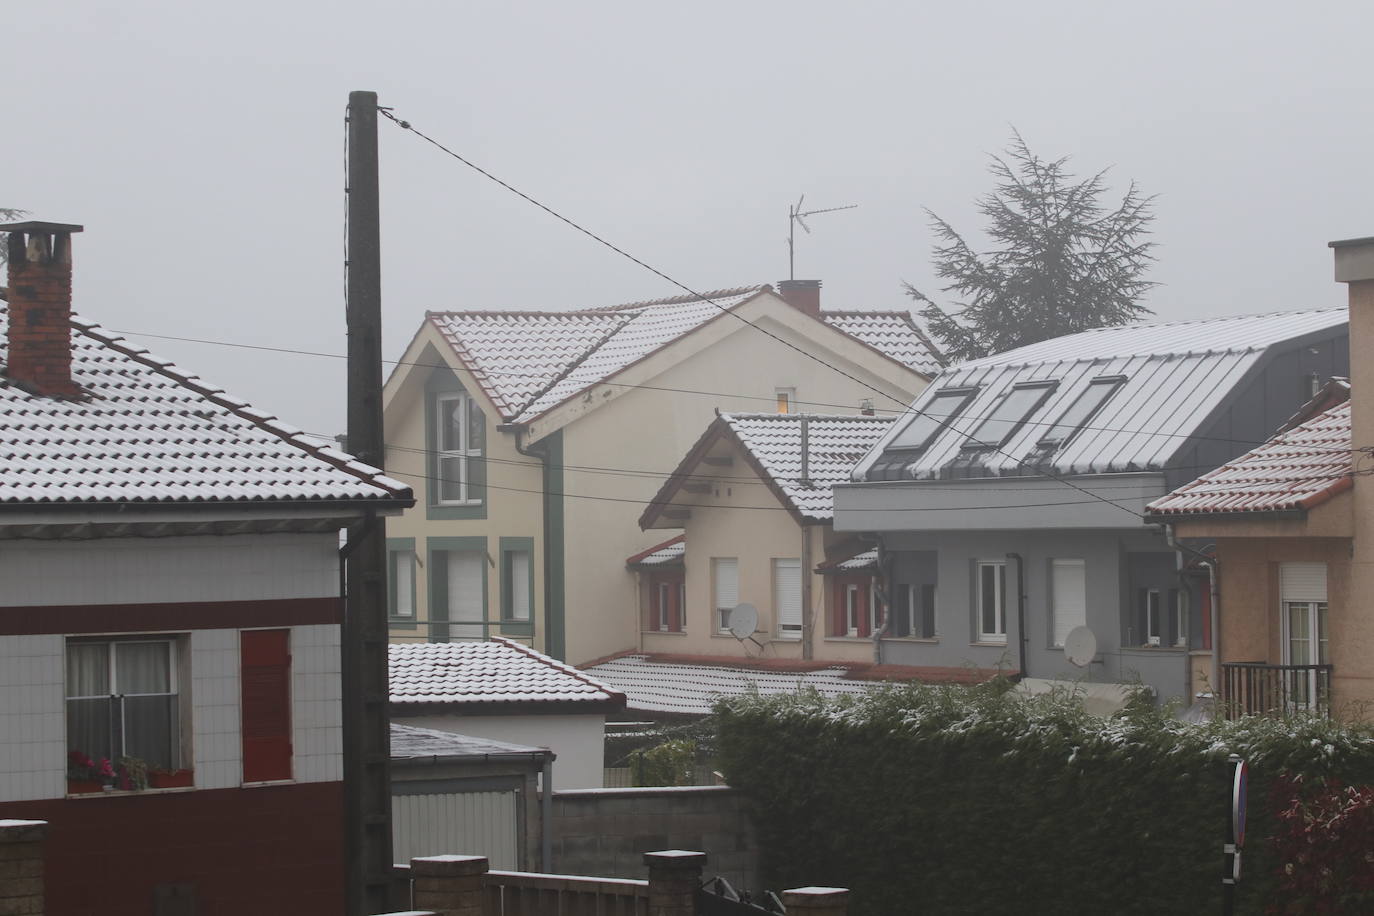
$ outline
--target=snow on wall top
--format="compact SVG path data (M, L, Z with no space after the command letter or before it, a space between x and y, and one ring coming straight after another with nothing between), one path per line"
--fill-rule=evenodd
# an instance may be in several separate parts
M389 646L390 702L394 704L457 703L590 703L602 706L620 702L620 693L595 678L539 652L512 641L498 638L488 642L468 641L441 643L393 644Z
M129 341L75 315L72 321L72 376L88 398L66 399L31 395L11 381L0 378L0 503L45 505L78 504L259 502L263 501L410 500L411 488L335 449L317 444L296 428L153 355ZM0 359L7 359L7 309L0 307Z
M949 476L993 476L1019 473L1027 464L1063 474L1130 472L1164 468L1271 347L1312 334L1337 333L1347 324L1347 309L1336 308L1100 329L1054 339L944 369L913 403L906 418L898 418L882 441L854 468L852 479L937 479ZM973 432L1015 386L1038 382L1053 382L1051 392L998 449L968 450ZM891 444L945 389L973 389L977 393L958 415L938 417L945 422L922 450L904 450ZM1125 379L1089 421L1054 450L1045 451L1039 442L1095 380L1115 376Z
M1351 406L1348 401L1338 405L1211 472L1179 488L1146 507L1150 515L1179 516L1240 513L1258 513L1311 508L1353 485Z

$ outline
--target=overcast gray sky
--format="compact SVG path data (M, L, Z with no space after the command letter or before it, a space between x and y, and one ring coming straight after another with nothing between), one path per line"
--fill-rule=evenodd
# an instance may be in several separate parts
M817 208L855 203L859 209L816 217L798 247L798 277L822 279L826 307L905 307L901 280L934 290L926 206L976 237L975 198L990 188L986 154L1003 149L1013 123L1042 157L1070 155L1080 173L1110 166L1114 191L1133 178L1157 199L1158 288L1147 301L1162 319L1342 304L1325 241L1374 233L1370 45L1374 3L872 3L764 2L624 3L78 2L6 4L2 204L88 227L75 246L77 310L112 329L342 354L343 111L349 90L369 89L424 131L698 290L785 278L787 206L801 193ZM397 356L428 308L576 308L674 294L676 290L384 122L381 141L386 354ZM311 432L343 428L343 361L144 338L144 345Z

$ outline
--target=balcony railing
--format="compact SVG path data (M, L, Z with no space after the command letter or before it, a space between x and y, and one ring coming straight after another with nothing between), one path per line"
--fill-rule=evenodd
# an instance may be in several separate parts
M1244 715L1279 715L1300 712L1311 712L1323 715L1330 715L1331 665L1275 665L1258 662L1222 663L1222 700L1227 716L1232 718Z

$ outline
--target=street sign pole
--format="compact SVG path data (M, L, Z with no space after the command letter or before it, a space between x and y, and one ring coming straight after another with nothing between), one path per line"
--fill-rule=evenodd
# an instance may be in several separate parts
M1232 754L1227 758L1230 769L1231 807L1227 839L1223 846L1223 916L1232 916L1234 909L1234 894L1241 875L1242 851L1245 837L1248 765L1240 756Z

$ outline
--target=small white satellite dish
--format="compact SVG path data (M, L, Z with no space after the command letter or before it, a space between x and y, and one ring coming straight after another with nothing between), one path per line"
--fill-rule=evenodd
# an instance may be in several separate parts
M737 639L741 640L752 637L758 625L758 610L752 603L742 603L731 609L727 617L727 627L730 633Z
M1078 667L1087 667L1092 661L1097 653L1097 640L1094 633L1086 626L1076 626L1065 636L1064 653L1067 661Z

